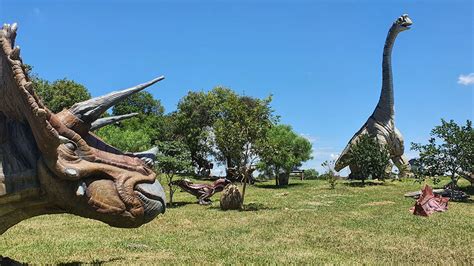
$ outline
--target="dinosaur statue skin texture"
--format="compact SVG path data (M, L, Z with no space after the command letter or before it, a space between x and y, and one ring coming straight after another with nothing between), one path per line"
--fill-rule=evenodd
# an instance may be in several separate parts
M227 185L231 183L231 181L225 178L220 178L212 183L211 185L205 184L194 184L188 179L177 180L170 183L173 185L179 186L182 190L187 192L195 196L198 200L199 204L203 205L207 205L211 203L210 197L216 193L222 191Z
M399 130L395 127L394 120L394 105L393 82L391 63L391 55L393 46L396 38L399 33L409 29L412 24L412 20L405 13L393 23L388 33L385 44L383 53L382 72L383 77L381 94L377 105L373 113L359 131L354 135L337 160L335 164L335 170L339 171L349 165L352 176L357 176L358 172L356 165L351 165L347 162L350 155L351 146L357 143L361 135L368 134L376 138L378 142L388 147L392 162L396 165L402 175L410 169L408 162L404 155L404 140Z
M46 108L38 97L20 56L20 48L14 46L17 28L16 24L5 24L0 30L0 234L20 221L39 215L61 213L69 213L88 218L99 220L116 227L137 227L150 221L165 210L165 194L151 167L157 150L133 154L123 152L106 144L89 130L93 127L97 128L124 118L103 120L99 118L102 113L121 100L163 79L162 77L126 90L112 93L76 104L68 110L55 114Z

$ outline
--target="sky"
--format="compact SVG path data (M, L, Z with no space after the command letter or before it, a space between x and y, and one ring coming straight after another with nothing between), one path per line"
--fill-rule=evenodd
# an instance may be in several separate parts
M473 1L438 0L374 1L182 1L37 1L0 0L0 23L19 23L17 42L21 49L24 62L34 67L34 72L50 81L63 78L72 79L86 86L94 96L135 85L164 74L167 79L148 89L164 106L167 112L174 111L179 100L190 91L207 91L219 85L228 87L242 94L261 98L273 95L272 106L282 123L291 125L295 131L313 142L313 160L304 163L304 168L315 168L322 172L321 162L336 158L356 131L363 125L376 106L380 94L382 50L388 30L394 20L406 12L413 21L412 29L399 34L392 55L396 113L395 124L404 136L406 155L411 158L417 155L410 148L410 142L427 142L430 130L443 118L465 124L466 119L473 120L474 82L474 12Z

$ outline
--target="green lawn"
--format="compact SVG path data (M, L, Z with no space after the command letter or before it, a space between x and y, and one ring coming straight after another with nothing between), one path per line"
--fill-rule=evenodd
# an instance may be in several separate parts
M272 182L262 183L250 187L246 196L247 211L219 211L218 195L213 197L213 206L198 206L191 195L181 192L174 194L179 206L168 210L166 214L137 229L117 229L98 222L69 215L53 215L34 218L18 224L0 237L0 255L25 263L112 263L127 264L214 263L364 263L377 264L394 262L401 263L471 264L474 260L474 202L450 203L448 212L436 213L428 218L411 215L408 210L414 203L413 199L403 197L404 193L418 189L422 186L409 181L388 181L382 184L362 187L352 186L347 182L341 182L331 191L325 181L305 181L291 180L290 187L275 189Z

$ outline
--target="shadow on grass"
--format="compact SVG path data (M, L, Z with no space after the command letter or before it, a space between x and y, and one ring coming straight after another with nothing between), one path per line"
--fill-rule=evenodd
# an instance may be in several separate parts
M88 262L82 262L76 261L63 263L59 263L56 265L66 266L85 265L85 264L90 265L102 265L106 263L114 262L117 261L125 259L121 257L116 257L118 258L113 258L106 260L96 260ZM12 266L29 265L26 263L20 262L10 258L6 257L1 257L0 255L0 265L3 266Z
M28 265L25 263L23 263L12 259L8 257L4 257L0 256L0 265L3 266L11 266L24 265Z
M259 188L270 189L284 189L299 186L305 185L302 183L290 183L290 184L282 186L278 186L270 184L255 184L255 187Z
M92 265L99 265L110 264L108 263L119 261L125 259L121 257L116 257L118 258L113 258L106 260L94 260L90 262L81 262L77 261L64 263L58 263L57 265L63 266L67 266Z
M473 196L474 194L474 186L469 186L465 187L462 187L459 189L469 195Z
M194 204L198 205L198 203L196 202L173 202L172 206L171 207L169 203L167 203L166 208L177 208L192 204Z
M238 211L241 212L253 211L272 210L276 208L265 206L264 204L258 203L250 203L248 204L244 204L243 208L239 210L221 210L219 206L212 206L208 209L211 209L224 212Z
M340 183L346 186L355 187L361 187L359 188L374 186L383 186L387 184L384 182L379 182L367 181L364 183L361 181L350 181L346 182Z

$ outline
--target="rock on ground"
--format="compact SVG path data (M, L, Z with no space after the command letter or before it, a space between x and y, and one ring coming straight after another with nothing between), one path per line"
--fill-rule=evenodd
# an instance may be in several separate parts
M224 189L220 199L220 208L223 210L237 210L241 208L242 196L237 186L233 184L228 184Z

